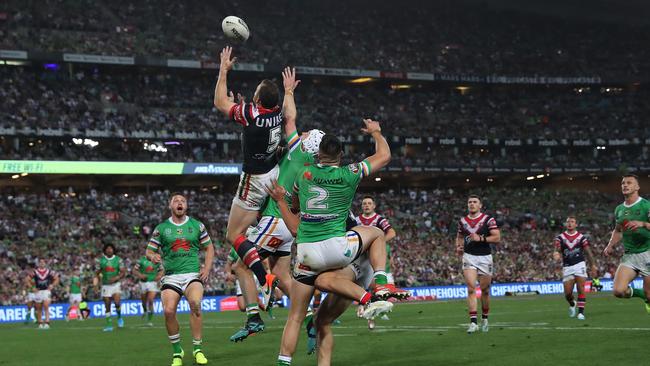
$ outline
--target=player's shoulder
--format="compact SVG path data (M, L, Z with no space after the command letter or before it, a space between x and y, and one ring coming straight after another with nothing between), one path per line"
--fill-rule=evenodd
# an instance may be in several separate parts
M190 216L188 216L188 224L192 226L196 227L200 230L198 231L202 231L206 230L206 225L200 220L194 217Z

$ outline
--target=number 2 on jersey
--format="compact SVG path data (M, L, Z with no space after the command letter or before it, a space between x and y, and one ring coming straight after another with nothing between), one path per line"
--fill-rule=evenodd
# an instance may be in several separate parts
M317 195L307 200L307 209L327 209L328 205L323 201L327 200L329 194L326 190L318 186L309 186L309 192Z
M269 141L267 151L267 153L273 153L277 148L280 142L281 138L281 126L276 126L278 127L275 127L269 131Z

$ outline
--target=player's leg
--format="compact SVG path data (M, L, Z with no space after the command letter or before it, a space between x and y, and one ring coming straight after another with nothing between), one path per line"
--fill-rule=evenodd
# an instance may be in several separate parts
M255 246L245 235L246 230L256 221L258 214L258 210L249 210L245 209L238 204L236 197L232 204L227 225L227 240L233 247L239 256L240 260L249 268L253 271L261 286L266 286L266 281L267 273L262 263Z
M278 358L278 365L290 365L292 356L295 352L302 323L306 315L308 306L314 291L314 287L310 285L293 280L291 287L292 291L291 295L292 303L289 311L288 318L283 331L280 352Z
M320 306L320 292L323 291L330 293L336 293L344 297L354 301L358 301L360 304L364 305L370 302L372 295L354 282L346 274L342 274L337 271L330 272L323 272L316 281L316 290L314 293L315 300L314 301L314 310L317 310L316 301L317 290L318 292L319 304ZM328 273L328 275L324 276L322 275Z
M645 307L648 314L650 314L650 276L644 276L643 279L644 292L646 296Z
M565 276L563 283L564 291L565 298L569 305L569 317L576 317L576 303L573 295L573 291L576 280L575 281L575 276L571 275L572 276Z
M34 307L34 302L32 301L27 301L26 304L27 309L24 321L24 324L28 324L31 319L33 319L32 316L32 310Z
M45 326L44 326L46 329L49 328L50 318L49 310L50 306L51 300L48 295L48 298L43 299L43 303L44 321Z
M637 271L625 265L620 264L614 276L613 291L614 296L621 298L639 297L645 300L646 299L644 291L639 289L633 289L628 285L637 277Z
M313 296L312 307L315 313L320 308L322 297L322 293L320 289L319 288L315 288ZM330 285L333 285L333 283L327 282L323 282L323 286L322 288L326 291L334 291L334 288ZM350 295L354 297L354 294Z
M318 366L326 366L330 365L334 347L334 338L331 326L337 318L341 316L350 305L353 302L336 294L329 294L322 303L319 312L316 314L314 323L318 339Z
M161 298L166 329L173 350L172 361L172 366L181 365L184 354L180 341L179 324L176 317L177 306L181 298L181 290L176 288L167 288L163 287L161 294Z
M374 271L374 281L376 285L374 292L375 295L381 298L386 299L390 297L394 297L400 299L405 299L411 296L409 292L398 288L393 285L388 283L388 279L386 273L387 254L386 250L385 233L376 227L356 226L351 230L359 234L360 240L363 247L363 252L367 252L370 260L371 265Z
M476 289L476 285L478 276L476 268L467 268L463 270L463 272L467 287L467 300L468 308L470 319L470 324L468 329L468 333L472 333L478 330L477 319L477 308Z
M113 330L111 314L111 297L109 296L103 296L104 307L105 313L105 326L103 330L106 331L111 331Z
M142 318L144 319L147 313L148 308L147 307L147 297L148 293L143 284L141 282L141 304L143 313L142 314Z
M36 320L38 324L39 328L43 328L42 314L42 310L43 306L42 302L38 301L36 301L34 305L35 310Z
M490 292L491 286L492 276L484 274L479 275L479 283L481 290L481 296L482 318L482 322L481 329L483 332L487 332L489 328L488 324L488 320L490 307Z
M154 311L154 303L157 292L155 291L149 291L146 293L147 311L147 320L149 324L150 325L151 325L153 317Z
M290 297L291 288L292 280L290 272L291 259L290 255L289 255L279 257L275 256L270 257L272 272L279 280L278 286L287 297Z
M234 334L230 338L231 341L236 342L242 341L250 335L263 331L265 327L264 323L259 313L260 312L260 308L258 304L257 288L252 272L239 260L233 264L232 269L236 276L240 286L244 303L244 308L246 312L247 319L244 327L240 329Z
M122 317L121 310L121 292L119 288L120 287L118 287L112 297L113 302L115 306L117 317L117 323L119 328L125 327L124 326L124 321Z
M577 302L578 312L578 320L584 320L584 311L586 299L585 291L585 287L586 277L576 276L575 279L578 296Z
M193 355L197 364L207 364L208 361L202 351L202 319L201 304L203 297L204 289L203 284L199 281L194 281L189 284L185 290L185 295L190 307L190 326L192 335L193 351Z

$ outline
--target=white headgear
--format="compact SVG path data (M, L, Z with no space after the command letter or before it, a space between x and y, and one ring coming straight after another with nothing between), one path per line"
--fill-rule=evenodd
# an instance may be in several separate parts
M309 130L309 136L302 141L303 150L308 153L315 155L318 153L320 144L322 139L325 134L323 131L316 129Z

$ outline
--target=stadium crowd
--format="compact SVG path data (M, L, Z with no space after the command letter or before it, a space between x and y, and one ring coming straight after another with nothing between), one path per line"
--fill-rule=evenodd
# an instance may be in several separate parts
M305 80L296 93L301 128L319 128L342 135L349 135L351 126L358 126L361 117L368 116L384 122L382 127L388 136L424 136L438 138L519 138L524 139L607 138L642 138L650 135L650 125L645 122L650 111L645 90L632 91L613 88L576 88L516 87L499 89L477 87L463 93L451 88L394 90L385 85L326 85L313 80ZM138 69L117 71L77 67L73 73L20 67L1 67L0 72L0 127L33 128L93 129L107 131L119 138L117 132L154 131L183 132L204 131L224 133L240 131L236 124L229 122L213 109L214 75L207 73L189 74L165 71L153 73ZM250 100L258 78L254 75L241 75L231 88Z
M0 5L0 49L20 49L112 55L149 55L214 61L225 41L219 22L227 15L238 15L246 20L252 31L252 38L239 51L241 61L278 65L291 64L310 66L429 72L476 75L541 75L564 76L601 75L613 77L634 77L648 73L650 59L646 45L650 41L647 27L538 15L510 10L499 10L486 3L470 3L447 1L428 4L405 3L398 6L392 1L357 1L342 7L331 6L328 2L313 2L305 8L297 0L285 0L277 2L251 1L221 3L196 0L179 2L168 0L117 0L113 1L67 0L25 1L9 0Z
M0 304L18 304L24 301L24 277L40 256L47 259L51 267L62 275L63 284L54 290L55 302L67 299L66 285L73 268L82 268L84 286L89 288L88 299L96 299L99 294L91 287L96 261L101 255L101 245L111 242L117 247L117 255L123 258L127 269L132 269L144 250L148 236L155 225L165 219L168 213L166 206L169 192L155 191L149 193L115 194L52 189L46 193L36 194L5 192L0 199L0 210L9 214L0 216L0 279L5 285L0 288ZM598 261L599 275L607 277L613 273L616 258L606 259L600 255L611 229L613 207L619 202L618 197L595 192L516 189L479 189L487 212L495 216L502 231L502 243L495 247L496 282L555 280L560 279L561 265L552 260L552 239L561 232L565 215L576 214L580 221L580 230L589 235ZM453 253L457 219L465 213L467 192L459 192L452 189L419 190L415 189L390 190L375 195L379 213L387 217L398 233L392 244L393 270L398 284L409 286L463 283L459 257ZM231 195L189 191L190 214L201 219L207 225L216 248L216 257L210 282L205 287L210 294L231 293L233 284L227 282L224 267L227 254L224 243L225 228ZM129 274L121 283L125 299L138 297L137 280ZM354 209L360 213L359 202L363 194L359 194Z

